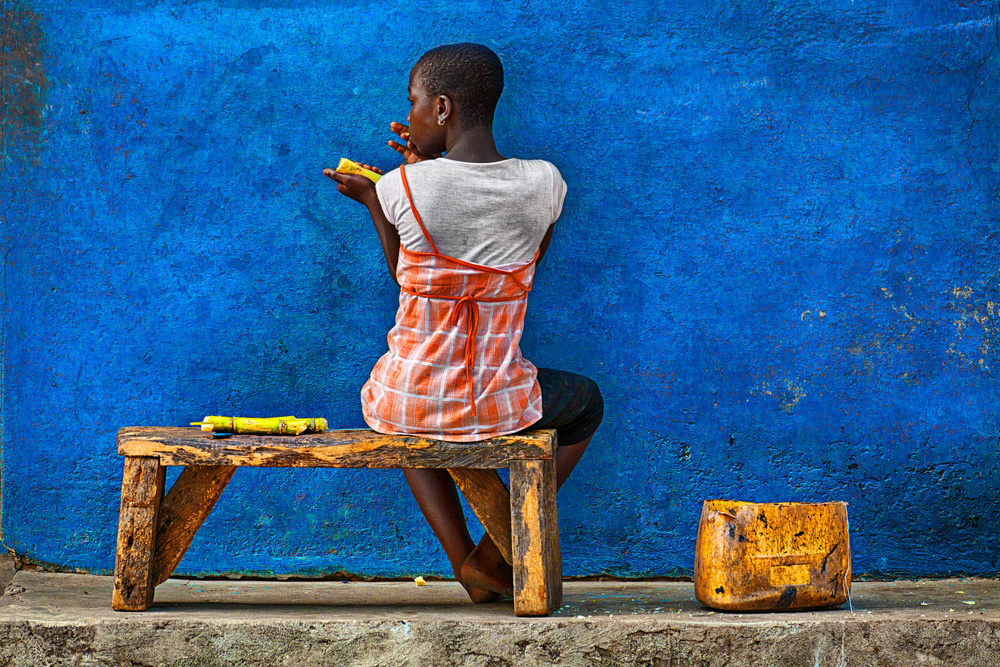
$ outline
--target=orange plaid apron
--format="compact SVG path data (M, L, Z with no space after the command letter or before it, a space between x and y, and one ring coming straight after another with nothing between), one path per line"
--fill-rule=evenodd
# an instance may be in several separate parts
M370 428L381 433L403 433L450 441L469 442L518 431L541 419L541 393L536 379L537 369L521 356L519 346L527 302L538 254L530 261L502 269L464 261L440 253L423 224L412 199L403 166L399 169L410 208L433 252L414 252L401 247L396 276L401 288L395 326L387 333L389 351L378 360L361 392L363 415Z

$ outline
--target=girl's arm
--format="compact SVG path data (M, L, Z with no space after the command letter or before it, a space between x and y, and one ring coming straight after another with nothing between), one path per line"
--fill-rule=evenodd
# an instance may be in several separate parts
M378 200L374 182L359 174L343 174L327 167L322 173L337 182L338 191L366 206L374 224L383 250L387 266L394 282L398 283L396 275L400 244L400 240L397 229L386 219ZM381 174L378 168L362 164L361 166Z
M551 240L555 223L552 223L546 232L540 244L538 254L538 258L536 261L536 266L540 261L545 254Z

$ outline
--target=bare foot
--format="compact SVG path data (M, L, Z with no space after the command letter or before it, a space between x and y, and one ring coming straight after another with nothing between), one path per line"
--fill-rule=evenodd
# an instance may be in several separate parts
M472 601L477 604L493 602L501 596L498 593L473 586L463 581L462 584Z
M502 558L491 541L487 546L482 540L465 561L461 569L461 577L467 587L473 587L509 597L513 597L513 574L511 566Z

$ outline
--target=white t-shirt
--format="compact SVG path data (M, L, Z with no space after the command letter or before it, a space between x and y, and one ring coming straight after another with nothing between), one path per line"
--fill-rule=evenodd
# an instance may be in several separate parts
M466 261L494 267L529 261L533 258L547 230L560 215L566 192L566 185L556 167L545 160L525 160L513 158L493 163L471 163L439 158L406 166L406 175L414 205L440 253ZM397 169L384 175L376 184L377 195L388 221L396 227L403 247L409 251L422 252L432 251L410 209L400 173Z

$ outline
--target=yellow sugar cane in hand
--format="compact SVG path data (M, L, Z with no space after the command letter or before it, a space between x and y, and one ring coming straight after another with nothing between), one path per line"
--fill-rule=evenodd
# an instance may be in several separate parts
M336 170L337 173L354 174L359 174L365 176L373 182L377 182L381 177L379 174L363 167L357 163L346 158L341 158Z

